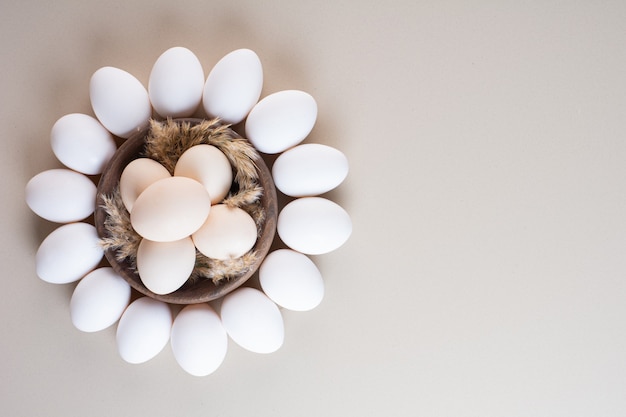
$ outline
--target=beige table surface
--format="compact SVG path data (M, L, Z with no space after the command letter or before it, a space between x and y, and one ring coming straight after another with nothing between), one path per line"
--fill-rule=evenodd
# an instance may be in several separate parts
M626 3L622 1L334 1L330 2L178 1L3 1L0 7L0 60L2 207L2 279L0 371L0 415L5 416L543 416L626 416ZM90 112L88 81L95 69L108 65L128 70L146 85L153 62L172 45L193 49L207 70L226 53L245 46L258 52L266 72L263 96L284 89L308 90L318 101L319 119L307 142L328 144L342 150L350 160L349 179L327 196L348 209L355 227L349 242L335 252L314 258L324 277L326 293L321 306L308 312L283 311L286 335L282 349L270 355L252 354L231 342L224 363L212 376L194 378L178 368L169 345L155 358L142 365L127 365L116 352L115 326L89 335L72 327L68 303L75 284L55 285L43 282L35 275L34 256L40 241L57 226L37 218L24 203L24 185L36 173L59 166L50 149L49 136L52 123L69 112Z

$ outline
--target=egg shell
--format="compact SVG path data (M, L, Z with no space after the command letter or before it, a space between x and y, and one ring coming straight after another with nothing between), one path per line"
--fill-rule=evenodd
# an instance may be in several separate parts
M342 246L348 239L352 232L352 223L349 215L341 206L327 199L320 197L303 197L292 201L285 206L279 214L277 221L277 232L282 241L290 248L302 253L312 255L318 255L328 253Z
M47 282L57 284L63 284L77 281L95 268L103 258L104 252L99 243L99 238L95 227L89 224L80 222L63 225L53 231L43 240L38 249L35 258L36 272L40 279Z
M302 253L287 249L279 249L269 254L263 262L259 270L259 277L261 288L270 299L280 306L290 310L299 311L308 311L318 306L324 297L324 283L320 272L312 260Z
M275 161L272 168L272 172L275 185L281 192L289 196L296 197L313 196L325 193L335 188L345 180L349 169L347 157L340 151L332 147L320 144L301 144L290 149L281 154Z
M192 236L196 248L207 257L215 259L225 260L242 256L251 249L252 249L257 239L257 230L255 221L247 212L240 208L236 207L229 207L223 204L218 204L213 206L205 222Z
M167 169L157 161L149 158L139 158L130 162L124 169L120 177L119 187L122 201L128 212L132 212L132 208L138 196L151 184L159 180L171 177Z
M116 334L116 341L119 353L124 361L134 364L144 363L156 356L168 344L172 325L172 312L166 303L146 297L141 297L130 304L124 312L119 321Z
M313 128L317 117L317 105L315 99L307 93L299 90L284 90L265 97L254 106L250 112L246 121L245 130L248 139L261 153L272 154L282 152L296 145L306 138Z
M75 288L70 301L70 313L72 322L77 329L86 332L96 332L109 327L119 320L130 301L131 291L130 285L110 267L102 267L91 272L82 279Z
M127 138L135 132L147 126L152 112L152 108L147 91L140 81L126 71L112 67L102 67L93 74L90 80L89 94L92 107L97 118L104 127L112 133L122 138Z
M211 204L218 204L224 199L230 190L233 182L233 176L232 167L226 155L214 146L206 144L201 144L189 148L181 155L176 164L174 172L174 176L181 176L191 178L203 184L207 190L211 198Z
M194 376L206 376L216 371L223 362L227 352L228 341L227 334L218 315L207 303L185 306L177 315L172 326L170 342L174 358L183 370Z
M156 181L145 189L136 200L130 215L131 224L137 233L147 239L159 242L169 242L182 239L189 236L201 227L207 218L211 208L210 197L204 186L195 180L184 177L171 177Z
M184 284L192 273L195 264L196 256L196 251L191 237L187 237L180 240L169 242L156 242L144 239L140 242L137 253L137 270L143 284L151 291L156 294L168 294L174 292Z
M263 71L261 62L256 53L248 49L239 49L229 53L220 60L209 73L204 87L203 98L203 106L209 116L221 118L226 123L235 124L241 122L257 102L261 94L263 82Z
M163 117L188 117L194 112L201 102L204 85L204 73L201 63L194 53L185 47L173 47L161 54L154 64L149 77L148 89L150 100L156 112Z
M60 162L69 168L88 175L94 175L102 173L106 165L116 151L116 144L111 133L94 118L88 115L77 113L73 113L64 116L57 120L51 129L51 145L53 152Z
M226 295L223 300L220 313L223 325L231 339L243 348L256 353L270 353L276 351L282 346L284 339L284 325L282 316L276 304L269 299L263 292L249 287L241 287Z
M95 185L87 176L68 169L51 169L37 174L27 183L25 191L27 205L37 215L51 222L68 223L84 219L94 212L96 195L97 190Z

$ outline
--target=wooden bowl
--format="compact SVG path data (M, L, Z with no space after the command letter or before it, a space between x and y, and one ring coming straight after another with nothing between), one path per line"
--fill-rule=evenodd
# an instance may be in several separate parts
M113 269L119 274L136 290L142 294L161 301L174 304L193 304L205 302L217 299L236 289L247 281L257 270L270 249L275 235L277 216L277 203L276 190L269 169L260 156L255 162L258 169L259 181L264 191L260 201L265 213L265 218L260 228L259 237L253 249L257 252L258 256L256 261L248 271L239 276L223 280L216 285L209 279L201 279L194 282L189 281L176 291L172 293L162 295L154 293L147 289L128 261L121 262L116 259L115 252L111 250L105 250L105 256ZM118 149L106 167L99 181L95 215L95 226L100 237L105 237L107 233L104 224L107 214L103 206L102 195L111 195L119 183L121 173L130 162L140 157L144 149L148 127L128 138ZM188 122L193 125L201 123L202 119L174 119L176 123ZM234 132L234 136L241 137Z

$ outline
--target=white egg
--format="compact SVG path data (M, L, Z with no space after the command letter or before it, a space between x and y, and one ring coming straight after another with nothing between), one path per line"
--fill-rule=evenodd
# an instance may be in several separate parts
M59 223L68 223L84 219L94 212L97 188L93 182L83 174L67 169L51 169L40 173L35 176L27 183L25 191L27 204L34 213L47 220Z
M207 303L185 306L177 315L172 326L170 343L175 359L182 369L194 376L206 376L217 370L222 363L227 353L228 340L227 335L217 314Z
M348 174L348 160L342 152L332 147L320 144L301 144L290 149L281 154L275 161L272 168L272 174L275 185L280 191L286 195L294 197L315 196L329 191L341 184Z
M277 306L261 291L247 287L241 287L224 297L221 307L221 314L222 324L233 341L245 349L258 353L270 353L276 351L282 346L284 339L284 326L282 316Z
M220 60L209 73L204 87L203 100L203 106L208 115L221 118L226 123L235 124L241 122L257 102L261 94L263 82L263 71L261 62L256 53L248 49L239 49L229 53Z
M252 249L257 239L257 230L255 221L247 212L240 208L234 207L229 207L224 204L218 204L213 206L205 222L192 236L195 245L198 250L209 258L225 260L242 256L251 249Z
M126 71L112 67L104 67L97 70L91 77L89 93L92 107L96 116L102 125L113 134L126 139L135 132L147 126L152 113L152 109L148 93L139 80Z
M131 303L125 311L119 321L116 334L116 339L119 355L127 362L134 364L144 363L159 354L169 341L172 324L172 314L170 308L166 303L146 297L142 297Z
M59 227L49 234L42 242L37 251L35 259L37 276L44 281L56 284L64 284L79 280L98 265L104 254L103 250L99 243L99 238L95 227L86 223L71 223Z
M306 138L313 128L317 117L317 105L315 99L307 93L299 90L285 90L270 95L264 98L254 106L250 112L246 121L245 130L248 139L259 151L268 154L280 153L296 145Z
M324 285L322 277L316 265L304 254L288 249L279 249L269 254L263 262L259 270L259 278L262 289L268 297L280 306L290 310L299 311L308 311L318 306L324 297Z
M211 207L210 197L204 186L195 180L184 177L169 177L155 182L146 188L139 196L133 206L130 216L132 226L138 234L147 239L159 242L169 242L182 239L189 236L201 227L207 218Z
M184 284L192 273L195 264L196 256L196 251L191 237L187 237L180 240L169 242L156 242L144 239L140 242L137 253L137 270L143 284L151 291L156 294L168 294L174 292Z
M181 176L191 178L203 184L207 190L211 198L211 204L216 204L221 202L227 195L232 185L233 179L232 167L226 155L214 146L206 144L193 146L184 152L177 161L174 172L174 176Z
M114 324L120 317L130 302L131 292L130 285L110 267L102 267L91 272L82 279L75 288L70 301L70 313L72 322L77 329L86 332L94 332L102 330Z
M130 162L123 170L120 178L119 187L122 201L128 212L131 212L134 204L138 196L150 185L158 180L171 177L167 169L157 161L149 158L139 158Z
M348 239L352 232L352 223L349 215L341 206L327 199L319 197L303 197L288 203L279 214L277 221L277 232L282 241L293 250L311 255L318 255L330 252L342 246Z
M88 175L94 175L102 173L106 165L116 151L116 144L110 132L103 127L96 119L86 114L73 113L64 116L57 120L51 129L51 144L53 152L60 162L69 168Z
M148 91L151 102L156 112L163 117L188 117L193 113L201 102L204 85L204 71L198 58L189 49L182 47L172 47L159 56L152 69L149 78Z

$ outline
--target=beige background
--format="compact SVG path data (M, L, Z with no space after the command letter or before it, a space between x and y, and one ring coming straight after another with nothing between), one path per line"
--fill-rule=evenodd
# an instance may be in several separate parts
M626 407L626 3L622 1L336 1L328 2L258 1L31 1L3 0L0 9L0 118L2 186L2 278L0 374L0 414L7 416L514 416L624 416ZM349 242L339 250L315 259L325 279L326 295L320 307L307 313L284 312L287 339L278 353L255 355L231 343L225 362L216 373L203 379L189 376L176 365L169 347L145 365L128 365L116 353L115 327L93 334L81 333L71 325L68 306L74 284L56 286L37 279L33 257L40 242L55 226L32 215L24 203L24 184L38 172L58 166L49 146L49 131L55 121L69 112L89 112L88 79L100 66L111 65L127 70L146 83L155 58L172 45L193 49L207 70L223 55L242 46L256 50L265 69L264 95L284 89L302 89L314 95L319 105L319 121L307 141L333 145L349 156L350 177L328 196L351 213L355 229Z

